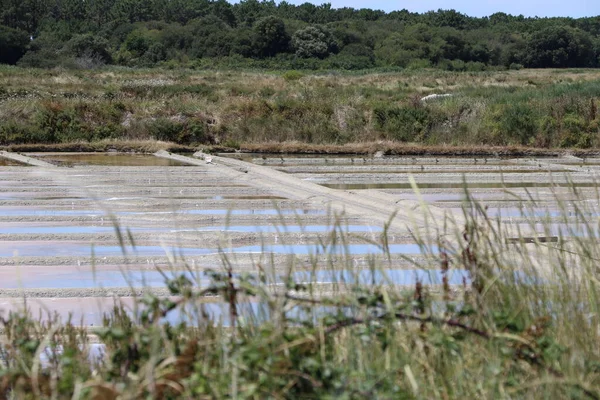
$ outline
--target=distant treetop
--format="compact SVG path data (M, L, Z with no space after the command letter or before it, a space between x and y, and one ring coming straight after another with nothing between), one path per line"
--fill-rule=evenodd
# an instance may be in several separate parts
M530 18L500 13L480 18L472 17L453 10L432 11L421 14L403 10L388 12L368 9L332 8L330 3L293 5L285 1L245 0L232 4L224 0L0 0L0 62L35 67L92 67L108 64L147 67L157 65L205 66L209 64L285 69L360 69L376 67L414 68L425 66L456 70L473 70L507 68L514 66L537 67L600 67L600 17L579 18Z

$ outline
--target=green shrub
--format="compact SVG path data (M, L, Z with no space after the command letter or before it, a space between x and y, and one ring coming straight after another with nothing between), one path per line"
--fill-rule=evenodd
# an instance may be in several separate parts
M525 67L521 64L515 63L511 63L509 67L510 70L520 70L524 68Z
M56 50L45 48L37 50L29 51L19 60L18 65L22 67L31 68L44 68L48 69L57 67L65 61L64 57L60 56Z
M450 64L451 66L451 70L454 71L465 71L466 69L466 63L462 60L452 60Z
M403 141L419 141L424 139L434 121L431 110L426 107L418 105L406 105L402 106L378 106L373 109L376 127L386 132L390 133L393 139Z
M588 148L592 147L593 141L593 136L589 130L589 125L581 116L569 114L564 117L562 122L563 130L561 134L559 146L562 147L567 147Z
M289 82L299 80L304 77L304 74L298 71L294 70L289 70L291 71L287 71L282 75L283 79Z
M330 57L326 59L326 66L328 69L341 70L362 70L372 68L374 64L372 59L368 57L358 56L350 56L343 54L337 54Z
M123 137L125 130L120 124L109 124L107 125L101 125L93 127L87 140L90 141L98 141L108 139L118 139Z
M167 118L158 118L145 124L150 136L157 140L177 143L182 144L190 144L211 143L212 139L208 133L205 125L202 121L190 120L183 122L174 121Z
M208 130L204 121L191 120L187 122L184 133L178 143L185 144L209 144L214 142L213 137L209 134Z
M414 70L427 68L431 67L431 61L426 59L413 59L407 64L406 68L409 70Z
M151 121L146 124L148 132L153 139L163 141L178 142L180 137L183 133L185 126L181 123L175 122L166 118L158 118Z
M22 144L33 143L44 143L49 141L45 133L33 126L12 120L8 120L0 124L0 145Z
M519 103L516 102L508 104L502 104L495 106L491 116L494 127L495 135L501 144L516 144L527 145L531 142L538 131L538 121L537 116L532 107L526 103Z
M466 63L466 70L472 72L479 72L484 71L486 70L486 66L484 63L480 62L474 62L470 61Z
M37 115L37 125L40 131L46 132L48 142L65 142L89 139L88 134L83 130L75 112L72 108L65 107L63 104L55 102L46 102Z
M108 49L108 42L104 39L91 34L84 34L82 35L77 35L67 42L61 52L64 55L77 58L86 58L92 63L99 65L112 62L112 57Z

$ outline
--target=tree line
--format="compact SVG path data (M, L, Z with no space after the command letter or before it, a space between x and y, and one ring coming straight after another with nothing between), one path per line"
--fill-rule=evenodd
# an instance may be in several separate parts
M453 10L439 10L420 14L402 10L387 13L379 10L346 8L332 8L330 4L315 5L308 3L296 6L284 1L246 0L231 4L224 0L0 0L0 63L47 68L58 66L88 68L109 64L128 66L150 67L155 65L197 67L224 66L245 66L279 69L324 69L409 68L432 67L458 71L531 67L536 68L600 67L600 17L578 18L529 18L498 13L482 18L471 17Z

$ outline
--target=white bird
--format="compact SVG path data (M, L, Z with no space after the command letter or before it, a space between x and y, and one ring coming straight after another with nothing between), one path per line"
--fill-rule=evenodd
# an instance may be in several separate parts
M205 159L206 163L208 164L212 164L212 157L210 156L206 156Z

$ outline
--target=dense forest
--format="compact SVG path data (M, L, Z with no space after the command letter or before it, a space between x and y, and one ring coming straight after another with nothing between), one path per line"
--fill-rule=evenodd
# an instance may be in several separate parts
M224 0L0 0L0 62L31 67L56 67L91 68L107 64L148 67L157 65L199 68L234 66L282 69L342 69L435 67L447 70L476 70L530 67L596 67L600 65L600 16L587 18L529 18L498 13L482 18L474 18L452 10L441 10L420 14L404 10L387 13L371 9L332 8L330 4L315 5L308 3L296 6L286 2L245 0L233 5Z

